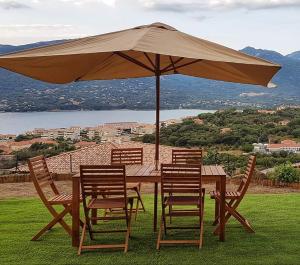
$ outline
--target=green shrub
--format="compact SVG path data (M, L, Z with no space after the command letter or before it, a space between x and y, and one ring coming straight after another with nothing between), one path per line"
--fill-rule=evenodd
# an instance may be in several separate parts
M241 146L241 149L245 152L252 152L253 150L253 145L251 144L245 144Z
M288 163L282 164L280 165L275 167L273 172L269 173L268 176L269 178L277 180L282 182L289 183L299 182L300 180L300 170L296 168L293 167L291 163L287 162Z

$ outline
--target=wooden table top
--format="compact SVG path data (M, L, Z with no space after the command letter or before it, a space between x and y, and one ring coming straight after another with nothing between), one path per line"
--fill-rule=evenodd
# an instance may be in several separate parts
M159 170L155 170L155 165L126 165L126 178L130 181L137 181L137 178L139 178L139 181L143 182L143 180L146 182L159 182L160 176L160 172ZM222 166L218 165L206 165L202 166L202 176L204 179L209 178L213 178L226 177L226 174ZM72 177L78 178L79 177L79 173L78 173Z

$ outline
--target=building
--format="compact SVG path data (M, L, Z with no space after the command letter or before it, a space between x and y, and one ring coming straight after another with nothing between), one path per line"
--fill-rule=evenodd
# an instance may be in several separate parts
M267 145L269 144L259 143L254 143L253 146L253 152L258 153L267 153Z
M267 144L263 143L255 143L253 144L254 148L253 150L254 152L263 153L270 153L284 151L292 153L300 153L300 143L298 143L292 140L284 140L280 142L282 143L271 143Z
M0 134L0 142L14 141L16 137L16 135L12 134Z
M265 110L261 109L263 110L257 110L258 113L267 114L274 114L277 112L273 110Z
M300 143L298 143L292 140L284 140L280 142L282 143L270 144L268 144L266 148L268 152L277 152L284 151L294 153L300 153Z
M66 128L52 129L46 130L42 133L41 137L45 139L52 139L54 140L58 138L62 138L66 140L70 139L71 140L79 140L80 138L81 127L70 127L70 128Z

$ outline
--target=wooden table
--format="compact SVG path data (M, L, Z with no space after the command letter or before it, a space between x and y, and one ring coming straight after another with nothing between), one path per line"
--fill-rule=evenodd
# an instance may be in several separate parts
M154 231L156 231L157 227L157 216L158 194L158 184L161 181L160 176L160 171L156 171L154 165L126 165L126 182L131 183L141 182L142 183L154 183L154 219L153 223ZM226 174L222 166L212 165L208 166L202 166L202 178L203 182L216 182L216 189L220 191L220 197L221 201L219 206L220 214L220 228L219 237L220 241L225 241L225 203L226 181ZM72 177L72 189L73 193L72 210L72 244L75 248L79 246L80 230L79 215L80 217L80 202L79 198L80 190L80 176L81 175L77 174Z

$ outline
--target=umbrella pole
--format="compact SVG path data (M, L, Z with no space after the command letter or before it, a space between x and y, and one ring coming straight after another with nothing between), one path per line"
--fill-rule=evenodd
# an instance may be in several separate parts
M159 147L160 141L159 136L160 132L160 74L161 76L160 67L160 55L158 54L156 54L155 61L155 66L156 86L156 128L155 147L155 166L156 170L158 170L159 160Z

